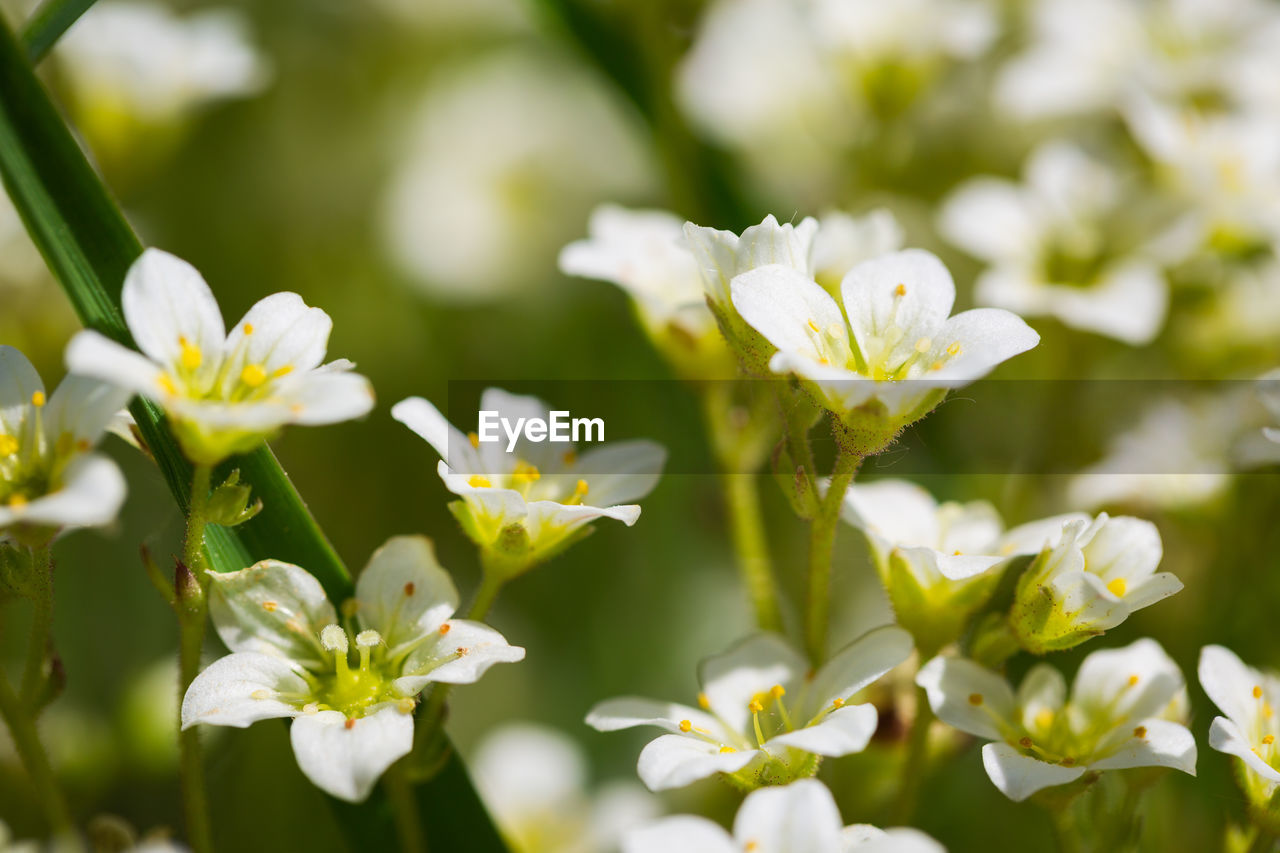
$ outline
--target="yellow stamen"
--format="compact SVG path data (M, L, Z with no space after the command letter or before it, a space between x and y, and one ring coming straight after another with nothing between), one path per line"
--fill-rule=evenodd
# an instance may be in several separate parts
M734 747L728 746L723 746L719 749L721 754L734 753L737 751Z
M770 690L771 696L775 699L781 698L786 692L784 687L780 684L775 684Z
M906 292L905 284L899 283L894 290L895 295L899 297L905 296Z
M1142 726L1137 726L1133 731L1134 737L1141 739L1146 737L1147 731L1146 727Z
M1036 726L1043 729L1051 726L1054 719L1054 712L1046 708L1039 711L1035 718L1035 722Z
M267 612L275 612L278 608L278 602L269 600L262 602L263 609Z
M31 397L31 401L32 405L38 408L44 406L47 400L45 393L42 391L34 391Z
M1029 748L1033 746L1033 742L1031 738L1024 736L1019 741L1019 745L1025 748Z
M944 366L944 361L939 360L932 363L929 369L932 371L936 371L941 370Z
M914 347L917 352L922 354L928 352L932 345L932 341L927 337L922 337L917 340Z
M838 708L843 707L845 703L845 699L841 697L836 697L832 702L833 708Z
M1127 590L1127 581L1122 577L1117 577L1107 583L1106 587L1109 592L1118 597L1123 597Z
M192 344L184 337L179 337L180 353L180 363L183 368L187 370L194 370L200 367L203 361L203 356L199 347Z
M983 696L978 693L973 693L969 695L968 700L971 705L978 706L982 704L984 700Z
M709 700L705 693L699 693L697 697L697 701L700 707L704 710L709 710L710 706Z
M468 485L474 488L488 488L492 485L490 481L487 477L477 474L471 476L468 480Z
M0 456L8 456L17 453L19 449L19 442L11 436L7 435L0 435Z
M1254 698L1261 698L1263 694L1262 686L1255 685L1252 690L1252 694Z
M28 502L27 498L20 494L14 494L9 499L9 506L15 510L19 510L27 506Z
M536 466L522 461L517 463L514 470L511 475L513 479L522 480L532 483L540 479L540 472Z
M1131 674L1128 679L1128 686L1132 687L1137 685L1140 680L1139 676L1136 674Z
M954 357L961 353L961 346L958 342L954 342L948 346L946 350L947 354Z
M763 705L760 701L753 699L748 706L749 711L753 713L760 713L763 709Z
M246 335L252 335L254 331L254 326L250 323L245 323L243 327L243 333Z
M570 450L564 453L562 457L562 461L565 466L571 466L575 464L578 457L576 451Z
M416 702L413 698L407 697L402 697L397 704L397 709L404 714L409 714L413 712L416 706Z
M467 437L470 444L473 449L478 449L480 442L478 434L475 432L469 432Z
M680 721L678 725L681 732L685 733L689 733L692 729L692 724L690 720L686 719Z
M274 379L288 375L293 372L294 368L292 365L283 365L275 370L271 375Z
M256 388L261 386L267 379L267 375L264 369L260 365L250 364L245 366L241 372L240 377L241 382L251 388Z
M162 389L169 394L174 395L178 395L178 390L170 376L167 374L161 374L158 378L158 383Z
M815 333L819 333L820 329L814 320L810 319L807 324L811 330Z

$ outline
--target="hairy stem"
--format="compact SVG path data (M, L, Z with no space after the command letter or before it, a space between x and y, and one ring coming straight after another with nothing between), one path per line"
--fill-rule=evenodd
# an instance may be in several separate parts
M914 815L920 792L928 767L928 737L931 726L935 718L924 689L916 687L916 712L907 744L898 793L890 813L889 825L909 825Z
M53 586L53 567L51 547L47 545L33 550L32 568L35 575L32 600L34 609L21 688L21 701L36 714L34 706L42 690L46 665L51 647L51 639L54 591Z
M175 581L177 611L179 622L179 666L178 705L179 709L188 688L199 672L207 613L204 542L212 467L198 464L194 469L182 563ZM182 731L181 711L179 710L179 730L180 774L188 843L195 853L210 853L213 849L204 778L199 731L196 726Z
M53 835L58 835L70 829L71 823L69 810L59 789L47 754L40 740L33 716L12 688L4 674L0 670L0 715L5 721L15 748L29 776L37 802L43 811Z
M846 450L841 446L837 453L833 473L810 528L806 633L806 649L812 662L817 666L825 657L830 608L831 564L842 502L861 461L861 457Z

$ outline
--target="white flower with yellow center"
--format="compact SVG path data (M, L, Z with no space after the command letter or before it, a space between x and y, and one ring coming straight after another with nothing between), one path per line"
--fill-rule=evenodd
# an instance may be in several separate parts
M783 787L771 787L752 792L744 800L736 815L731 833L706 818L684 815L662 819L629 834L624 841L622 853L809 853L945 853L942 845L918 830L903 828L883 830L867 825L845 826L831 792L818 780L804 779Z
M458 606L458 594L447 572L437 562L430 541L422 537L395 537L376 551L357 581L354 614L344 628L317 579L299 567L270 559L233 573L210 573L210 613L218 634L232 653L208 666L190 685L182 703L183 728L201 723L242 728L262 719L292 717L290 737L300 768L314 784L335 797L357 803L365 799L384 770L412 749L415 697L430 683L474 683L493 663L522 661L525 649L511 646L498 632L478 622L450 618Z
M470 538L496 559L507 561L513 574L528 568L571 543L594 519L611 518L632 526L640 517L641 507L631 502L648 494L656 485L667 455L663 447L648 440L625 441L597 447L579 454L574 442L532 441L523 430L510 451L508 437L482 443L477 432L465 434L453 427L430 401L414 396L395 404L391 415L427 441L441 457L437 470L447 489L463 499L453 510ZM550 409L535 397L514 395L492 387L481 395L480 412L497 412L497 418L510 424L540 420L550 424Z
M1198 667L1198 677L1204 691L1225 716L1216 717L1210 726L1209 742L1212 749L1240 758L1246 771L1242 777L1242 786L1253 804L1266 808L1280 782L1280 749L1277 745L1280 727L1275 711L1280 705L1280 679L1270 672L1262 672L1246 665L1230 649L1212 644L1202 649Z
M96 380L74 376L66 378L52 395L47 397L41 379L25 356L14 347L0 346L0 542L10 535L42 544L56 531L70 527L102 526L114 520L125 496L125 479L113 461L92 451L114 415L131 395Z
M817 671L776 634L754 635L721 655L707 659L700 668L699 708L637 697L612 698L593 707L585 722L599 731L614 731L643 725L656 726L669 732L649 743L639 755L638 774L647 787L655 791L677 788L719 773L747 789L813 775L822 756L836 757L862 751L875 731L879 717L872 704L849 704L850 698L906 659L912 651L911 635L894 625L872 630L838 652Z
M1183 585L1173 573L1156 571L1163 555L1160 533L1152 522L1132 517L1110 517L1103 512L1093 520L1084 519L1067 522L1058 541L1045 548L1020 577L1008 623L1024 649L1039 654L1073 647L1120 624L1132 613L1181 591Z
M156 402L164 409L185 453L194 463L211 465L253 448L287 424L329 424L363 416L373 407L374 395L367 378L351 372L352 362L339 360L322 365L333 321L322 309L308 307L296 293L277 293L258 301L228 335L214 295L196 270L183 260L159 250L149 249L131 266L123 286L122 302L125 319L141 354L90 330L78 333L68 346L66 357L70 371L115 383Z
M1171 767L1195 776L1196 746L1191 732L1184 726L1187 702L1183 675L1156 641L1145 638L1125 647L1094 652L1083 660L1068 696L1063 676L1049 664L1039 663L1027 673L1016 693L1002 676L962 658L934 658L922 668L915 680L926 690L931 707L940 719L959 730L993 741L982 748L984 766L993 783L1012 800L1021 801L1043 788L1071 783L1091 771L1137 767Z
M842 518L866 534L879 575L889 595L897 621L911 632L918 648L935 651L958 638L969 619L990 597L1011 557L1036 553L1060 539L1065 524L1085 516L1064 515L1033 522L1005 531L997 510L985 501L938 503L924 488L906 481L886 480L850 487L844 499Z
M807 274L775 263L735 276L731 284L733 304L743 319L777 349L767 363L775 374L796 376L818 403L838 416L851 430L868 434L868 453L877 451L903 427L924 416L942 400L948 389L963 386L983 376L1001 362L1038 344L1040 336L1015 314L999 309L974 309L948 318L955 296L954 282L944 265L929 252L912 248L858 264L844 277L841 287L843 306Z
M1154 259L1143 256L1143 242L1151 242L1141 229L1143 222L1124 203L1119 179L1109 169L1073 145L1056 141L1036 149L1025 165L1022 183L982 176L964 183L946 199L939 216L939 230L947 240L990 265L976 281L976 301L1027 315L1049 315L1074 328L1095 332L1136 345L1151 341L1164 323L1169 289Z

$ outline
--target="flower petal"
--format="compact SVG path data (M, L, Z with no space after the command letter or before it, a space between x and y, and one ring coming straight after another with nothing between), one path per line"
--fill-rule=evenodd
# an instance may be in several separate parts
M842 367L849 359L848 333L840 307L828 292L805 274L788 267L774 264L751 270L735 277L731 282L732 304L745 321L781 351L800 354L814 361L826 360Z
M654 441L636 440L608 444L583 453L565 475L585 480L589 489L584 499L594 506L612 506L632 503L649 494L657 484L667 457L666 449Z
M366 567L360 574L356 585L357 617L361 628L378 630L387 646L388 655L394 657L437 630L457 609L459 598L453 581L437 560L431 540L422 536L398 536L390 539L375 551Z
M687 815L680 815L662 819L627 833L622 842L622 853L739 853L739 848L724 829L706 818Z
M1255 748L1234 721L1221 717L1216 717L1211 724L1209 735L1209 744L1214 750L1241 758L1249 769L1270 782L1280 784L1280 772L1267 763L1255 752Z
M181 716L183 729L199 723L243 728L261 719L296 716L299 712L297 704L279 699L280 694L306 695L310 692L307 683L293 668L290 662L277 656L245 652L231 654L216 661L199 673L189 686L183 699Z
M94 453L80 456L72 461L63 474L61 486L57 490L35 499L19 508L12 505L0 506L0 528L16 522L57 527L95 527L109 524L115 520L126 495L126 484L124 476L114 461L101 454Z
M1190 731L1183 725L1167 720L1153 718L1142 722L1143 735L1131 738L1117 751L1108 757L1090 764L1090 770L1117 769L1152 766L1169 767L1196 776L1197 750L1195 740Z
M74 335L66 348L65 361L70 373L94 378L117 385L156 400L161 400L167 394L161 384L164 371L144 356L92 330L83 330Z
M616 697L599 703L592 708L585 720L586 724L600 732L608 732L648 725L660 727L671 733L681 733L681 722L688 720L691 726L722 734L722 726L712 715L688 706L640 697Z
M1040 232L1043 228L1039 208L1028 201L1021 187L1007 180L987 178L976 178L965 183L944 201L938 219L939 231L946 240L969 254L988 262L996 262L1026 258L1040 242Z
M166 367L181 364L184 349L182 341L197 349L201 357L197 373L210 378L217 373L225 339L225 328L218 305L210 289L196 269L184 260L161 250L148 249L133 263L125 277L121 298L125 319L139 349L154 361Z
M1013 801L1020 802L1041 789L1075 781L1087 771L1083 766L1063 767L1023 755L1007 743L989 743L982 748L983 763L988 775L997 788Z
M133 395L133 391L89 377L71 375L66 377L50 397L43 415L45 432L52 446L57 447L62 436L68 435L77 442L82 441L96 443L113 417L121 410Z
M878 724L878 714L874 705L868 704L847 705L829 713L821 722L778 735L765 742L764 747L769 752L780 746L792 747L826 757L838 757L863 751L875 732Z
M899 827L883 830L863 824L846 827L842 835L843 853L920 853L947 853L942 845L922 831L911 828Z
M356 719L348 726L349 719L338 711L322 711L297 717L291 727L290 738L300 769L318 787L333 796L349 802L361 802L367 798L381 774L393 763L411 750L413 738L413 716L399 710L395 703L387 703L371 714Z
M1039 727L1037 717L1046 711L1056 715L1063 707L1066 700L1067 686L1062 674L1053 666L1043 663L1038 663L1031 668L1021 682L1016 695L1017 706L1021 713L1022 727L1033 732Z
M305 668L324 669L328 667L328 657L319 646L318 635L323 628L338 622L335 611L318 580L300 567L275 560L265 560L240 571L208 574L210 615L220 638L233 652L254 652L286 658Z
M941 537L937 522L937 502L927 490L917 484L904 480L881 480L865 485L853 484L846 493L842 507L842 518L856 527L881 538L890 546L918 546L937 547Z
M226 341L226 351L228 355L228 381L238 382L242 367L250 364L260 366L268 376L284 369L301 373L319 367L323 361L332 327L332 320L323 309L307 306L300 295L290 292L278 292L259 300L229 334Z
M867 632L835 653L816 673L809 688L809 700L805 703L811 715L830 705L835 698L847 699L872 683L907 659L913 650L913 640L908 632L894 625L885 625Z
M745 731L750 717L749 704L757 694L766 693L775 685L795 685L808 669L808 663L784 640L775 633L763 633L750 636L723 653L704 660L699 667L699 679L710 709L735 731Z
M683 787L720 772L735 773L761 757L760 750L748 750L721 752L720 746L702 740L675 734L665 734L645 745L639 757L637 769L641 781L653 792Z
M1233 722L1248 729L1254 728L1260 711L1260 704L1253 694L1255 687L1263 687L1265 683L1263 676L1255 669L1244 664L1234 652L1220 645L1209 645L1201 650L1197 672L1200 683L1205 692L1218 708Z
M893 352L903 349L901 356L890 355L892 363L900 362L921 337L932 337L941 329L954 303L955 289L951 274L936 256L921 249L907 249L859 264L848 273L841 285L844 307L856 347L864 354L870 351L872 339L888 337L891 328L900 329Z
M21 440L32 406L33 394L44 392L44 385L35 369L22 352L12 346L0 345L0 433Z
M331 364L298 377L297 383L288 389L289 415L288 422L304 425L325 425L359 418L369 413L375 404L375 394L368 378L345 369L333 369Z
M421 397L409 397L395 404L391 410L391 415L429 443L437 453L452 469L465 473L487 473L480 470L476 453L465 436L450 424L433 404Z
M1131 720L1140 720L1161 715L1184 687L1183 675L1177 665L1154 639L1143 638L1125 647L1095 651L1085 658L1078 671L1072 687L1072 704L1088 715L1109 716L1115 720L1126 716Z
M928 374L929 382L965 382L982 377L1003 361L1035 347L1040 342L1040 336L1017 315L999 308L976 308L953 316L934 334L932 358L943 360L952 345L959 344L960 352L945 362L943 367Z
M428 640L414 649L405 662L402 676L394 681L395 688L405 695L414 695L431 682L459 684L476 682L493 664L504 662L517 662L525 658L525 648L511 646L499 632L481 623L467 620L450 620L429 636Z
M843 822L833 796L824 784L813 779L805 779L785 786L760 788L746 797L735 818L733 830L734 839L743 850L782 851L789 853L832 853L840 848Z
M1006 681L997 674L966 659L947 657L936 657L927 663L917 674L916 683L926 690L932 710L941 720L958 729L978 736L998 740L1003 736L996 721L1011 721L1015 710L1015 701L1013 692Z

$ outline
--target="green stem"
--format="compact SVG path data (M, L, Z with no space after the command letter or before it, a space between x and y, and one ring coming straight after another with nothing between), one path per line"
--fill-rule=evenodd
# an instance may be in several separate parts
M0 670L0 714L8 727L13 744L23 763L32 784L37 802L42 809L53 835L58 835L71 829L70 813L56 782L48 756L40 742L34 719L13 689L4 675Z
M426 853L427 847L425 832L418 811L412 788L402 764L396 763L383 776L383 781L392 809L400 841L400 849L406 853Z
M853 480L861 460L860 456L850 452L839 444L833 472L825 494L819 504L817 513L811 523L809 549L807 614L806 625L806 648L812 662L817 666L825 657L830 608L831 564L841 508L845 494Z
M757 477L753 473L723 472L721 477L728 513L731 537L740 573L754 608L758 626L765 631L782 632L783 626L778 600L778 592L764 531Z
M916 687L916 714L906 747L906 756L903 764L898 795L890 813L889 825L898 826L910 824L915 812L921 788L928 769L928 744L930 727L935 719L925 689Z
M466 613L465 619L481 621L486 617L492 606L495 599L505 584L506 579L496 572L485 571L482 576L482 580Z
M1271 853L1274 849L1277 838L1275 834L1263 827L1257 826L1251 843L1248 849L1247 853Z
M1055 837L1060 853L1080 853L1082 847L1077 825L1071 803L1066 803L1059 808L1055 808L1050 811L1055 833Z
M51 547L47 545L33 550L32 566L35 576L33 602L34 610L21 689L22 702L35 713L39 710L34 707L42 689L51 643L53 607L53 567Z
M204 575L207 567L204 551L204 543L212 468L207 465L196 465L193 472L186 536L183 553L183 565L179 569L175 585L179 626L179 668L178 705L179 709L188 688L199 672L207 613ZM198 728L181 729L181 714L179 710L179 730L180 774L188 843L195 853L210 853L213 849Z
M34 65L44 58L63 34L93 5L94 0L46 0L38 8L22 29L20 38L28 59Z

